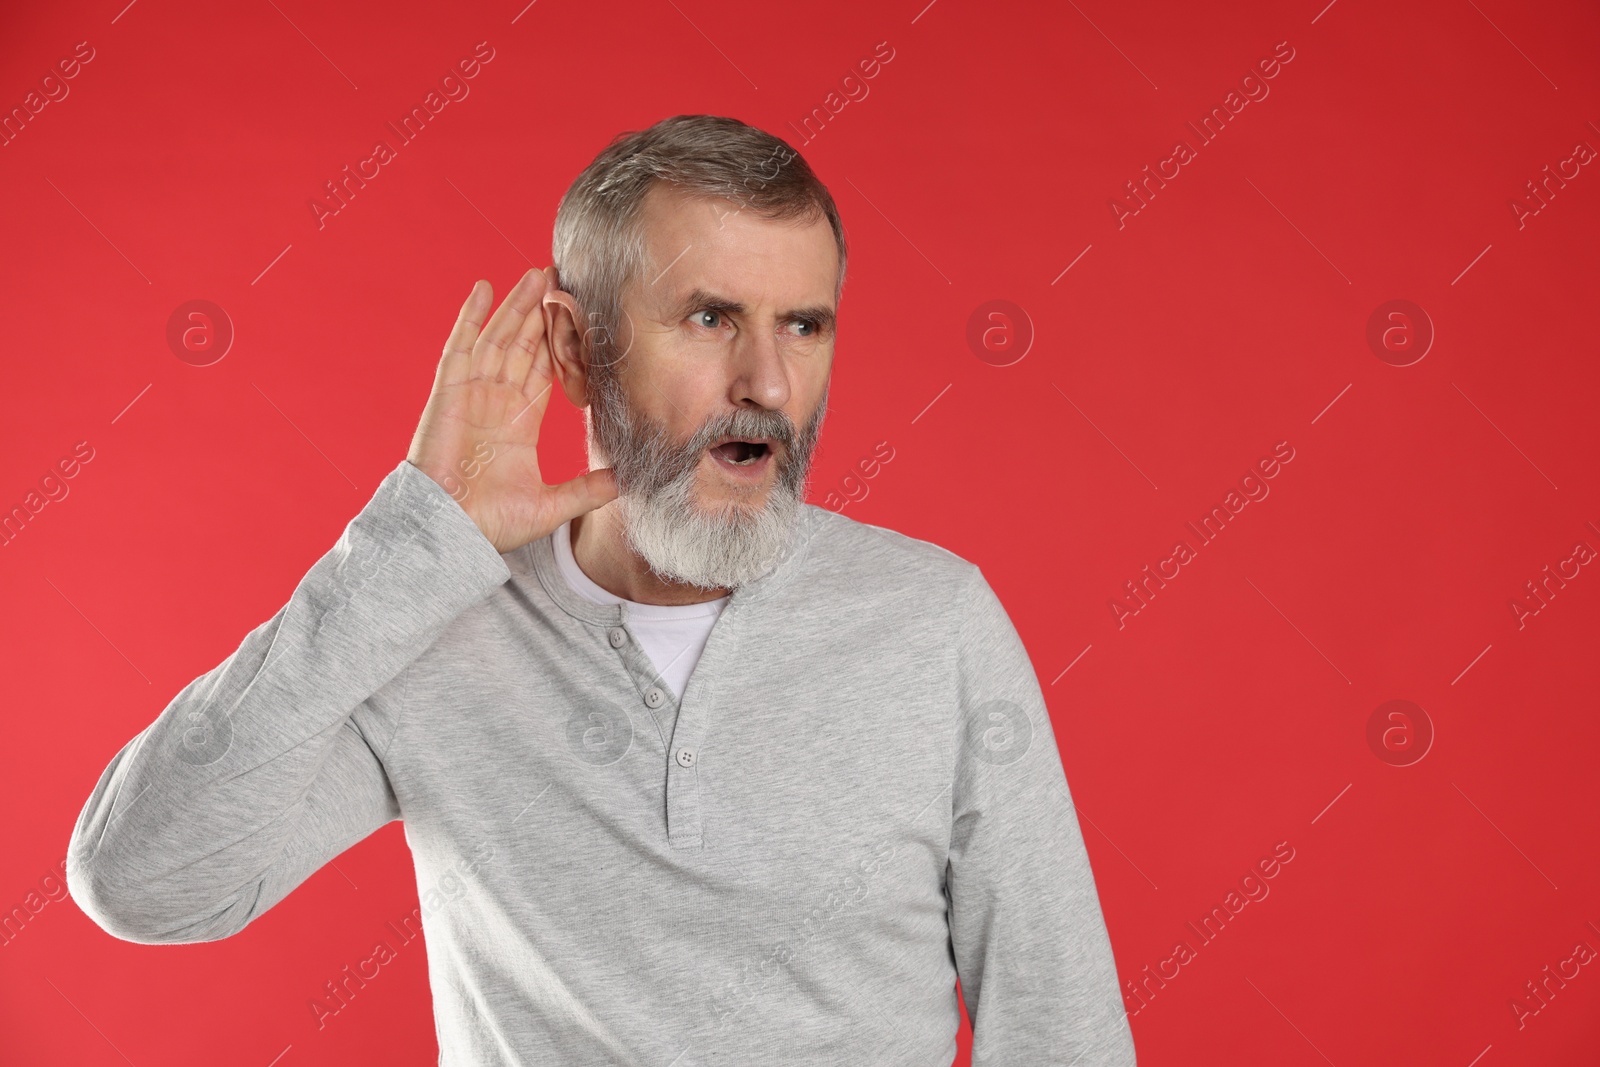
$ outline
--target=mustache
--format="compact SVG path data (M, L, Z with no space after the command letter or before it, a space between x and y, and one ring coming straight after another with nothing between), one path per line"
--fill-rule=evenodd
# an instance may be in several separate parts
M699 463L703 455L718 438L726 436L737 438L767 438L782 446L772 457L784 469L794 462L795 445L799 432L783 413L742 410L726 416L711 419L680 446L665 439L664 428L658 427L643 452L653 455L660 485L687 476Z
M698 456L720 437L730 437L738 439L766 438L782 446L781 462L788 463L799 446L802 435L819 430L827 408L829 390L826 386L808 425L802 429L783 411L742 409L709 420L684 445L684 452L698 460Z
M614 468L622 495L652 494L671 484L690 477L719 436L736 439L765 438L772 442L773 459L778 465L778 480L787 492L803 492L811 458L828 406L830 389L826 383L816 408L802 427L782 410L756 407L738 408L711 416L691 434L680 440L665 424L636 408L614 375L600 378L587 415L592 447L598 448L600 457Z
M684 446L684 452L695 454L702 452L721 436L743 439L766 438L782 445L786 454L792 451L798 432L791 421L781 413L741 412L732 417L709 420Z

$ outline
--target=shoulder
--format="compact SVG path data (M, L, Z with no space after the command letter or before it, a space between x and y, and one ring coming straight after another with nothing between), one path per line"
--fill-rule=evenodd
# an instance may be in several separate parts
M810 530L806 556L807 569L813 576L826 575L829 582L866 596L931 596L947 610L961 593L982 579L977 565L941 545L885 527L863 522L819 506L807 504L802 520Z
M828 509L806 505L817 514L804 519L811 527L806 583L815 589L818 583L835 597L855 600L865 610L871 607L891 607L908 626L915 617L930 624L947 640L981 658L1008 646L1021 647L1020 636L1010 615L979 565L940 545L889 528L861 522Z

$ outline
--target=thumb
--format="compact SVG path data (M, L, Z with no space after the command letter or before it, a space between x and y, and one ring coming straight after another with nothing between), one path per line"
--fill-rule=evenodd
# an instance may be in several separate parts
M557 525L594 510L618 498L619 489L614 470L610 468L600 468L578 476L552 487L553 510L557 518Z

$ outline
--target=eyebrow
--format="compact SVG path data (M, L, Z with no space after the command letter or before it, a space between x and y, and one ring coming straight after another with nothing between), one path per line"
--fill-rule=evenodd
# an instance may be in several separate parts
M737 315L744 315L749 310L741 303L696 287L675 303L673 321L677 322L695 310L710 309ZM833 334L836 324L836 313L831 307L818 305L790 309L781 316L784 321L806 320L814 322L822 334Z

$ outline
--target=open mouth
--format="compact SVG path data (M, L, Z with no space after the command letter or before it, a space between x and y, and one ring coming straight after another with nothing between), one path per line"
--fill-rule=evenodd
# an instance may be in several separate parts
M741 467L755 465L769 454L770 448L763 442L732 441L715 447L710 450L728 464Z

